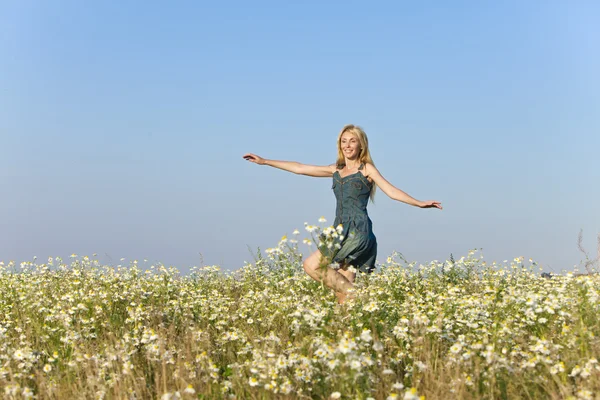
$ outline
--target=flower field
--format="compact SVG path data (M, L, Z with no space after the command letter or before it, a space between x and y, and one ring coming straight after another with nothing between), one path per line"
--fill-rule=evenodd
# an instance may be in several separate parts
M188 276L181 276L176 269L134 261L125 267L102 266L95 258L73 256L69 263L50 258L46 263L0 263L0 387L3 398L98 399L421 399L592 399L600 397L600 324L599 276L569 276L541 277L537 265L519 258L499 264L488 264L474 252L461 259L418 266L405 263L394 253L373 275L357 277L355 300L339 306L333 293L305 275L296 240L285 240L236 272L224 272L214 265L195 268Z

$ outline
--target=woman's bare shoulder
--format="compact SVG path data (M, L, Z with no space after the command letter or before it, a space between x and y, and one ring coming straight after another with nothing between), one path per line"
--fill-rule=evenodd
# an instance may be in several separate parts
M369 162L365 162L364 165L364 174L368 176L374 172L378 172L377 168L373 164Z

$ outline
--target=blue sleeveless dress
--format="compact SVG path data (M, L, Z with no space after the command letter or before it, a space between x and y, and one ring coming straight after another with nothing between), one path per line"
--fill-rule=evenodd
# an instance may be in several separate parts
M342 223L344 239L339 250L325 255L332 258L332 262L342 265L352 265L361 272L370 273L374 271L377 252L377 242L372 230L372 223L367 212L367 206L371 188L373 184L360 172L365 164L361 164L356 173L341 178L338 170L333 174L333 183L332 188L336 198L336 217L334 221L334 228Z

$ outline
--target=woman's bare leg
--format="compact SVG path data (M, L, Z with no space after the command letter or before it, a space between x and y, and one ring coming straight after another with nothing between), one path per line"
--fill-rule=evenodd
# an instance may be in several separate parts
M356 275L356 273L352 272L347 269L343 269L341 268L337 271L342 275L353 285ZM353 296L354 295L350 294L346 291L347 292L336 292L336 295L338 299L338 304L342 304L347 300L349 296Z
M328 287L332 289L337 293L345 293L353 287L352 281L354 280L350 281L347 276L329 267L324 270L321 266L322 256L319 250L317 250L308 257L306 259L303 263L304 270L309 276L317 281L322 282Z

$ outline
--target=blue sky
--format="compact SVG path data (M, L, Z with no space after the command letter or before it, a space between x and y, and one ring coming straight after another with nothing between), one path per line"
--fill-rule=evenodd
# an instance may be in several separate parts
M159 261L185 270L201 261L234 270L252 259L248 249L274 247L282 235L324 216L333 222L335 204L330 180L300 176L246 162L240 157L247 151L269 158L328 165L336 159L335 139L343 124L360 124L369 135L372 156L381 173L396 186L419 199L441 200L445 210L422 210L389 200L381 191L369 208L382 262L394 249L419 262L463 256L471 249L481 248L487 261L501 261L519 256L535 259L548 270L570 269L581 260L576 237L583 228L585 245L592 254L600 228L600 156L600 51L600 5L593 1L425 2L259 2L84 2L0 1L0 188L0 260L25 261L37 257L98 254L105 262L119 263L119 258Z

